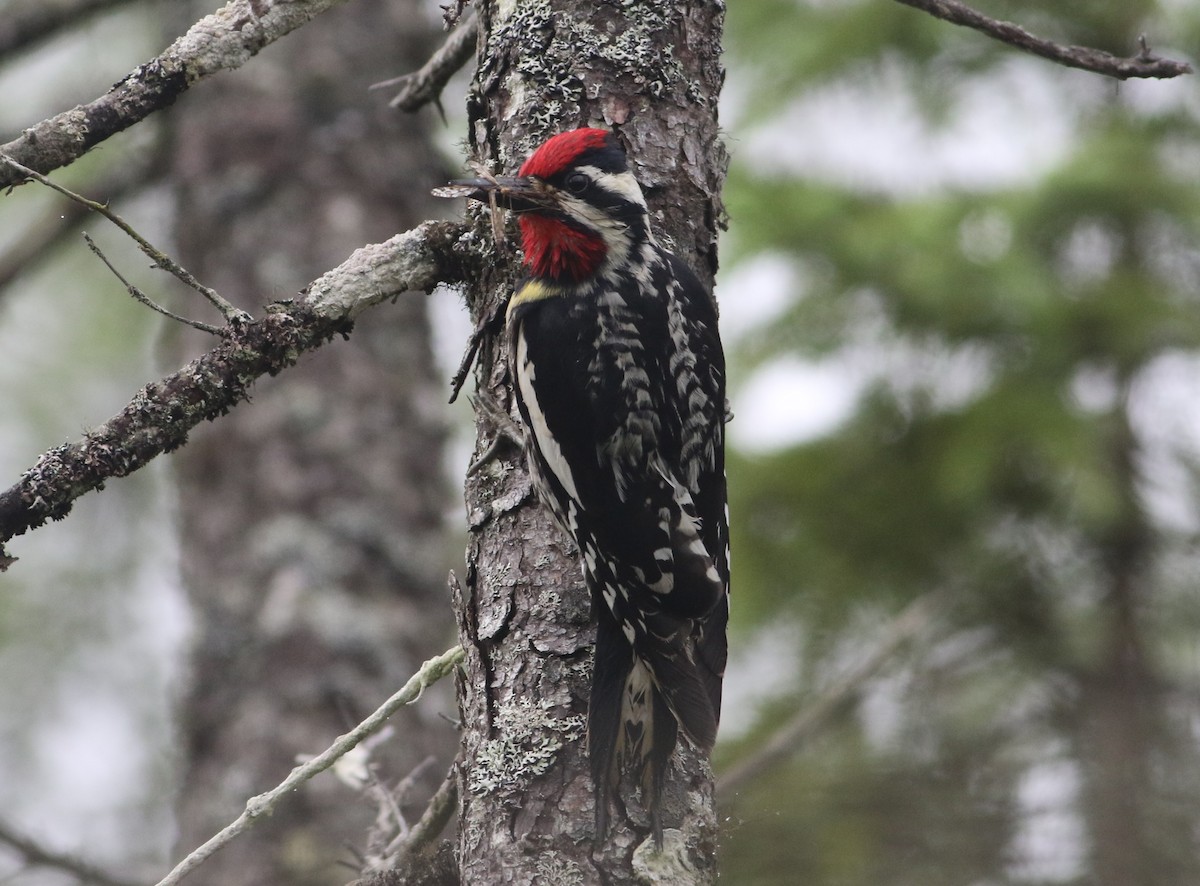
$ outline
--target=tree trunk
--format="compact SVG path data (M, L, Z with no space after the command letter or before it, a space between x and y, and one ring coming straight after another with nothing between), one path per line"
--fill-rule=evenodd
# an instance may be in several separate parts
M466 483L469 541L467 570L458 610L460 637L468 656L458 690L464 726L463 762L459 774L462 883L638 883L703 883L715 880L716 824L710 768L688 748L678 756L664 793L665 853L655 858L647 821L626 781L626 812L618 813L609 838L594 845L594 801L585 753L584 732L595 625L575 550L552 523L534 496L519 448L505 435L503 415L514 416L504 343L502 334L483 339L477 370L478 464ZM511 173L537 144L554 133L588 124L616 128L628 148L632 166L646 192L655 233L710 285L717 267L715 243L726 157L717 129L717 101L724 74L719 58L723 8L721 3L603 4L566 0L514 4L476 0L481 22L480 65L468 101L472 156L495 172ZM512 247L499 247L467 295L476 323L489 316L506 299L519 273ZM492 250L489 224L479 217L476 231L483 250Z
M1194 853L1187 848L1193 841L1194 824L1188 806L1161 802L1159 798L1175 789L1171 775L1164 779L1163 762L1186 759L1192 739L1187 733L1179 735L1165 714L1167 698L1152 655L1148 653L1143 620L1153 554L1153 531L1139 498L1138 445L1128 414L1129 382L1123 382L1120 404L1112 415L1111 466L1122 496L1111 523L1098 533L1097 549L1106 586L1103 629L1096 666L1080 680L1077 738L1082 766L1083 808L1091 839L1091 854L1096 886L1158 886L1196 882Z
M442 468L445 381L434 374L424 295L413 295L364 318L350 340L325 347L282 377L257 385L253 400L219 423L199 430L177 459L184 574L197 617L191 681L184 708L185 774L178 805L181 850L193 848L235 817L248 797L282 780L301 754L314 754L385 699L427 658L453 642L453 626L443 580L449 559L442 521L449 497ZM173 169L178 190L180 260L204 282L255 314L264 302L296 291L362 244L382 240L432 214L428 189L445 178L422 125L432 117L399 119L367 85L419 67L432 51L434 32L415 0L360 0L332 12L262 53L246 70L204 85L182 99L175 113ZM326 774L205 865L205 882L226 884L335 884L351 879L355 850L363 851L376 810L366 798ZM458 737L428 701L395 721L401 736L379 751L379 778L392 785L432 752L441 757L407 799L420 810L449 763Z

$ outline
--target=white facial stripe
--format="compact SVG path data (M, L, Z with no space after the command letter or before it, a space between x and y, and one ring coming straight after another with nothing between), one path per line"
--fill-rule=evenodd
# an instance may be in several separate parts
M628 171L619 174L607 173L594 166L581 166L577 171L587 174L596 185L623 199L643 207L647 206L641 189L632 173Z

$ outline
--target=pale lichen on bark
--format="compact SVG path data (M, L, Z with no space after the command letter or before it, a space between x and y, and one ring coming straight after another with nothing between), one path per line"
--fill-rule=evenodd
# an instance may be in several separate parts
M370 244L357 250L344 262L311 283L305 290L305 303L317 317L353 319L368 308L416 288L429 291L438 283L451 282L459 273L449 274L442 267L434 274L429 273L433 256L429 246L436 241L439 249L453 250L464 229L460 226L444 222L426 222L409 231L403 232L382 243ZM465 262L469 257L465 250L456 250Z
M486 741L467 777L468 788L475 794L494 794L509 801L518 801L527 789L531 780L548 772L566 741L578 741L584 733L584 718L578 715L563 717L557 716L528 697L514 697L498 707L496 718L496 736Z
M254 2L250 0L234 0L215 12L201 19L171 45L160 57L165 70L182 70L190 83L221 70L232 70L241 66L265 46L332 8L343 4L347 0L293 0L269 2Z

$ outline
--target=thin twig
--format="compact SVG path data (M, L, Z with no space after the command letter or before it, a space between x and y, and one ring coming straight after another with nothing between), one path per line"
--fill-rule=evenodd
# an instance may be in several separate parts
M473 365L483 337L487 328L487 324L481 322L472 332L460 363L451 380L451 395L448 402L452 405L457 399Z
M93 883L99 886L134 886L133 881L122 880L95 867L67 853L51 850L27 836L18 833L6 824L0 821L0 843L6 845L21 855L28 865L53 868L66 872L86 883Z
M507 300L493 304L473 329L463 356L451 380L451 395L448 402L453 404L459 395L475 361L484 336L497 330L507 308Z
M452 76L465 65L474 53L479 27L477 16L473 16L454 31L445 42L420 69L412 73L373 84L370 90L401 87L389 103L389 107L412 113L427 104L434 103L444 118L440 100L441 93Z
M391 789L379 779L373 769L367 768L367 780L363 788L363 793L370 796L376 804L376 822L372 831L380 836L372 839L377 843L381 840L387 844L392 833L397 835L392 841L403 838L409 831L409 826L403 814L401 806L405 802L407 794L415 787L416 781L424 771L436 762L436 757L428 755L419 763Z
M932 591L912 602L888 624L878 642L866 657L830 685L819 695L779 728L757 751L737 763L719 778L717 784L718 793L727 798L766 771L795 753L802 741L818 729L903 646L927 628L941 607L942 595Z
M230 325L237 326L251 321L252 317L226 300L216 292L200 283L193 275L151 244L123 219L103 204L93 201L58 184L36 171L26 167L4 154L0 154L0 161L44 185L93 211L101 214L137 243L140 249L161 269L170 273L186 285L198 292L216 308Z
M1192 67L1187 63L1158 57L1149 50L1144 37L1139 41L1141 49L1137 56L1121 58L1100 50L1088 47L1062 45L1035 35L1015 24L991 18L956 0L897 0L899 2L926 12L942 20L974 29L1014 47L1061 64L1120 79L1139 78L1170 78L1192 73Z
M456 760L451 766L445 778L431 799L420 819L404 834L397 838L387 849L391 867L398 867L407 859L419 853L434 840L438 837L452 816L457 800Z
M301 785L334 764L339 758L380 727L395 711L419 698L426 688L448 674L464 660L462 646L458 646L426 661L410 680L373 713L349 732L337 738L330 747L313 759L293 769L286 779L273 789L250 799L239 817L182 860L157 886L174 886L212 855L255 824L262 817L270 814L282 799Z
M394 789L390 792L398 803L404 803L408 793L416 786L417 779L431 766L437 762L437 758L432 755L428 755L414 767L396 785ZM407 825L404 824L401 816L397 816L397 821L403 825L403 830L407 831Z
M73 201L47 213L44 217L28 225L26 229L0 256L0 299L15 279L33 269L75 230L89 209ZM163 171L163 150L150 150L137 159L125 159L88 184L89 191L105 195L107 204L156 186Z
M100 259L125 287L129 295L140 303L169 318L202 331L219 336L223 334L223 330L219 327L182 317L157 304L126 279L115 267L88 234L85 231L82 235L90 250Z

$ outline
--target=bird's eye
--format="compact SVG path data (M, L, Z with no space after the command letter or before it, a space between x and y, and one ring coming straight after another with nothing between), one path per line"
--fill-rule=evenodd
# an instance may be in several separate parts
M587 191L591 184L591 180L589 176L581 172L575 172L566 177L565 184L568 190L575 195L581 195Z

